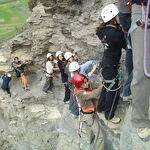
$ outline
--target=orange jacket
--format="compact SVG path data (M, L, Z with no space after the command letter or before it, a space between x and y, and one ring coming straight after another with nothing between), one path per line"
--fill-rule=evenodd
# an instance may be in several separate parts
M96 98L100 95L102 87L103 86L99 86L98 88L93 90L87 89L82 90L78 88L76 88L75 87L74 92L78 99L81 107L81 110L84 112L92 112L93 110L93 113L96 109Z

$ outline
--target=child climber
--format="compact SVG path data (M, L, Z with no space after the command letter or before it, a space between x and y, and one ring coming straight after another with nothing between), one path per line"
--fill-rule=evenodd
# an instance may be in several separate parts
M74 86L71 82L71 72L69 70L69 66L74 60L73 54L70 52L66 52L64 55L65 59L66 59L65 74L69 75L68 76L68 80L67 83L69 87L70 91L70 96L69 105L69 109L74 116L74 118L77 118L79 114L78 106L73 92Z
M67 83L68 77L67 73L66 75L65 72L66 61L64 57L63 52L59 51L56 52L56 57L58 61L57 64L60 70L62 83L64 84L65 88L65 93L64 102L65 104L69 103L70 95L70 91Z
M88 144L89 144L90 148L88 149L93 150L104 150L104 137L100 128L97 121L98 121L96 117L96 99L100 94L102 89L102 85L99 85L98 88L93 90L88 80L85 76L81 74L77 74L72 78L72 82L75 86L74 92L79 102L81 109L81 117L82 127L80 133L81 138ZM98 132L99 131L101 132Z
M1 88L9 94L11 98L11 95L10 90L9 83L11 80L11 74L7 73L4 73L3 77L2 75L2 81L3 79Z
M50 53L47 54L46 70L46 80L44 86L42 90L43 90L44 94L48 94L48 91L52 93L54 92L52 90L53 86L53 79L54 75L53 71L59 70L59 68L55 68L54 65L54 61L53 63L54 59L54 56Z

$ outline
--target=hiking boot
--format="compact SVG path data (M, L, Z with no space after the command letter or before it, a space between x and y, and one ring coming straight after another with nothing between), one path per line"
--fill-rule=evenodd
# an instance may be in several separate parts
M53 94L53 91L49 90L47 92L51 94Z
M142 139L144 139L150 136L150 128L138 128L136 129L138 136Z
M44 92L43 90L43 94L46 95L49 93L45 91Z
M63 103L68 104L69 104L69 101L66 101Z
M132 95L128 95L130 96L123 96L123 101L131 101L132 99Z
M26 92L31 90L30 89L28 86L26 89L25 87L25 90Z
M121 119L119 117L115 116L113 118L109 120L111 122L115 124L116 124L120 123Z

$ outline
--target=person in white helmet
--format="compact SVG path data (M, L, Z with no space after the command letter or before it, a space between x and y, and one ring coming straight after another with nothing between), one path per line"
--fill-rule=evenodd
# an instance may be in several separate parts
M43 89L42 89L45 94L47 94L49 90L50 93L53 93L52 89L53 87L53 78L54 76L53 71L55 71L59 70L59 68L55 68L54 65L53 60L54 62L54 56L50 53L47 54L46 70L46 79Z
M67 52L64 54L65 60L66 58L66 63L65 72L68 76L68 80L67 83L69 87L70 91L70 94L69 107L70 112L74 115L74 119L75 117L76 119L79 114L79 111L76 99L73 92L74 86L71 81L71 72L69 71L69 67L70 63L74 62L74 60L73 53L69 52Z
M2 75L2 83L1 88L9 94L11 98L10 88L9 84L11 80L11 74L7 73L4 73L3 77Z
M60 70L62 83L64 84L65 88L65 92L64 103L67 103L65 104L69 103L70 95L70 91L67 83L68 79L68 75L64 73L66 72L65 71L66 61L64 57L63 52L59 51L56 52L56 57L58 61L57 64Z
M71 63L70 62L69 69L70 73L71 71L71 73L72 78L75 74L79 74L79 73L84 75L88 78L90 78L96 69L97 65L95 64L94 63L91 59L90 61L88 61L85 63L81 65L79 65L79 63L75 61ZM87 72L90 67L92 67L91 72L90 70L87 74Z
M105 115L105 118L113 123L118 123L122 120L119 117L115 116L115 112L118 104L120 92L117 90L118 86L119 79L118 78L118 70L121 56L121 52L122 48L126 49L126 42L124 36L124 34L121 29L120 26L118 14L119 12L117 8L114 4L109 4L102 9L101 16L103 22L97 29L96 33L103 45L104 49L104 51L101 63L102 71L101 73L103 77L105 87L103 87L101 95L98 103L97 110L99 112L104 111ZM106 90L105 86L106 87L108 88Z

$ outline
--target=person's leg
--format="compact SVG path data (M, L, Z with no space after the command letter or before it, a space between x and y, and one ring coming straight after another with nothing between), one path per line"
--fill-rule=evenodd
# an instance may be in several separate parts
M132 49L128 49L128 46L126 49L125 64L127 75L128 77L123 87L123 96L130 96L131 94L131 83L133 76L132 78L133 64L133 60ZM126 41L131 43L131 39L130 35L129 37L127 33L131 25L131 14L118 13L120 14L119 15L120 22L124 32L126 33L124 34L125 36Z
M99 100L98 99L97 110L99 112L101 112L105 110L105 105L106 93L106 89L104 88L102 88L102 90Z
M72 114L76 115L77 117L79 114L79 109L78 104L76 99L76 95L75 97L74 92L72 96L73 96L73 103L71 109Z
M119 94L120 94L119 90L115 91L108 91L110 90L106 91L105 104L105 111L104 109L105 114L105 118L108 120L112 119L114 116L114 114L116 110L118 104L119 98ZM116 78L118 74L118 68L116 67L107 67L103 69L102 72L103 76L106 81L105 85L109 90L109 86L113 83L113 81L115 82L113 86L112 85L111 90L114 90L118 88L118 82L119 82L117 78ZM112 82L108 83L108 79L109 81L113 80Z
M95 138L93 142L94 146L94 148L93 146L94 150L104 150L104 136L101 129L99 120L97 120L96 117L92 126L92 130L95 136Z
M116 109L118 104L119 98L119 94L120 94L119 90L115 91L110 91L106 93L105 109L105 118L108 120L110 120L114 117ZM117 82L114 87L114 88L111 89L116 89L118 86Z
M65 85L65 93L64 102L65 102L69 101L70 97L70 91L68 85Z
M11 97L10 87L9 86L6 90L7 92L10 96Z
M49 84L50 82L48 90L52 91L53 87L54 87L53 82L53 78L51 76L49 79Z
M25 89L26 91L28 82L25 74L25 73L21 73L21 79L23 86Z
M81 137L83 140L84 141L88 144L91 145L94 140L95 136L92 130L92 126L94 122L93 114L85 114L83 115L82 116L82 123L83 121L81 131Z
M48 77L46 77L45 83L42 90L45 92L47 92L50 86L50 78Z
M133 77L133 73L131 72L129 76L128 77L128 78L125 83L123 89L123 96L126 97L130 96L131 94L131 84Z
M144 53L143 51L144 45L143 47L144 41L144 30L139 27L134 31L132 32L132 36L133 54L133 58L134 68L133 72L132 91L132 96L133 100L132 105L132 115L131 119L132 123L135 128L150 128L149 109L150 102L149 104L150 94L149 90L150 88L150 80L149 78L145 76L143 66ZM132 21L134 22L139 19L141 19L141 6L133 5L133 10ZM146 58L147 64L148 72L150 72L150 58L149 60L150 56L150 29L148 29L147 34L148 37L147 42L148 51L147 56L147 60ZM147 133L149 132L144 132Z

